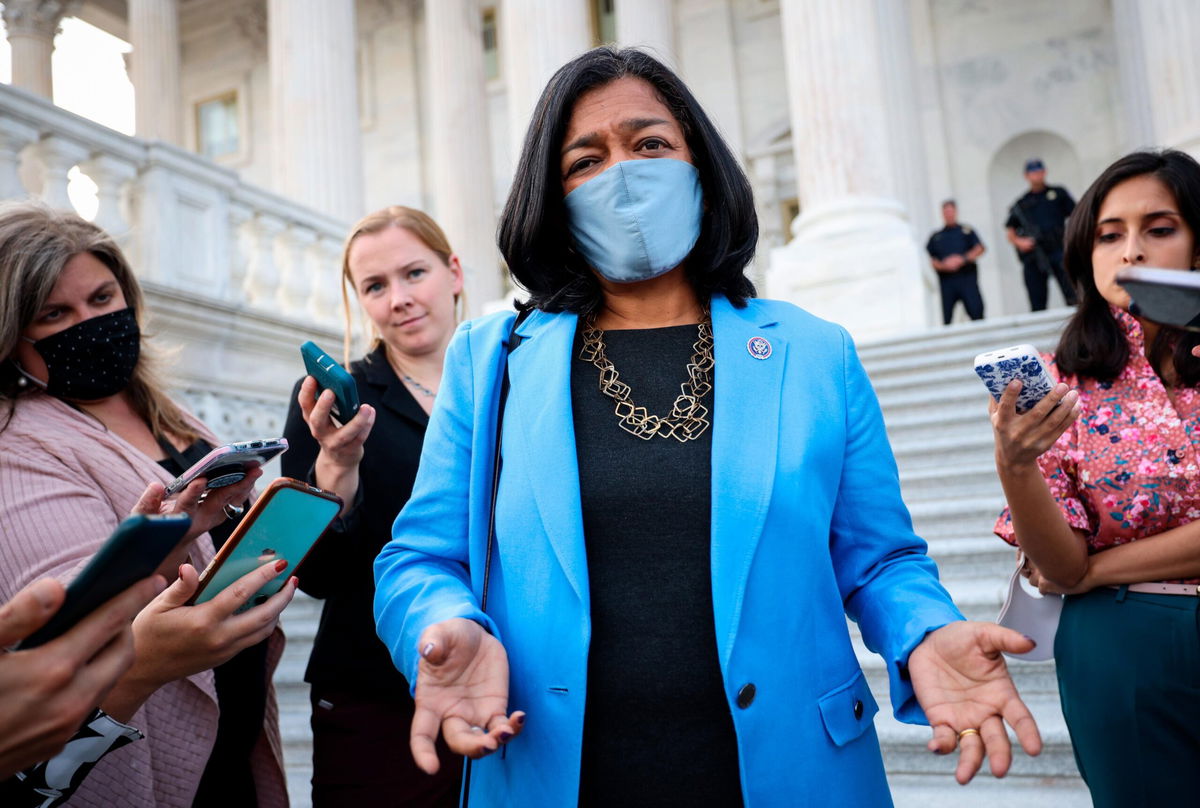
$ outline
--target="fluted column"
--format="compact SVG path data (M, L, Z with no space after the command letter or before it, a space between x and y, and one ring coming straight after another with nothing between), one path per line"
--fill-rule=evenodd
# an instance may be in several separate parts
M1113 0L1114 29L1120 33L1116 37L1124 110L1126 149L1167 146L1186 150L1200 158L1200 99L1194 90L1200 71L1200 56L1196 52L1196 42L1200 40L1200 15L1193 0Z
M849 327L856 335L895 332L928 324L931 310L923 275L925 266L905 208L919 196L914 177L921 173L914 99L912 95L910 24L890 0L840 0L836 3L780 0L794 159L801 214L793 225L794 241L773 252L767 293L788 298Z
M128 11L130 38L133 49L130 58L130 76L135 92L135 132L139 137L164 141L177 145L182 145L181 61L178 14L178 0L128 0Z
M436 204L436 217L463 263L466 279L467 298L477 310L480 303L500 297L502 289L495 239L496 224L491 180L492 170L482 45L482 20L478 0L440 0L424 5L429 75L434 83L429 103L432 138L432 188Z
M521 151L534 107L549 79L562 66L591 47L592 39L588 0L505 0L500 9L501 51L504 78L507 90L511 153L514 165Z
M362 215L364 203L362 147L357 100L355 9L353 0L268 0L268 55L270 68L273 168L273 183L278 193L349 222Z
M621 47L636 47L644 49L661 61L673 68L679 63L675 48L673 0L616 0L614 9L615 15L617 40Z
M51 61L55 37L62 19L75 13L83 0L6 0L2 13L12 54L12 85L52 100L53 95Z

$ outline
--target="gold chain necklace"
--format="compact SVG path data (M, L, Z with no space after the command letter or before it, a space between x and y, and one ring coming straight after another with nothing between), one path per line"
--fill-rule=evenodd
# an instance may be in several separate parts
M693 346L693 356L687 367L688 379L680 385L681 393L676 399L669 415L663 416L648 413L646 408L635 405L630 397L631 387L619 379L618 371L605 354L604 332L595 327L595 313L588 315L583 325L583 343L579 358L590 362L600 371L599 390L615 402L614 410L621 428L638 438L649 440L656 436L685 442L699 437L710 425L707 408L702 405L702 398L712 390L712 373L714 365L713 340L710 315L706 308L698 326L698 337Z

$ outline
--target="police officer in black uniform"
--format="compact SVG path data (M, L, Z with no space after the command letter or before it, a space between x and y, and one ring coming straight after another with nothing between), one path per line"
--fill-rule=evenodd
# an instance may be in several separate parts
M1024 172L1030 188L1011 208L1005 224L1008 241L1013 244L1022 263L1024 278L1032 311L1043 311L1047 306L1049 276L1054 275L1068 305L1076 304L1075 291L1063 267L1063 253L1065 222L1075 206L1075 201L1064 187L1046 185L1044 164L1038 157L1026 160Z
M942 203L942 213L945 226L930 237L926 248L931 258L931 264L938 274L942 303L944 324L950 324L956 303L961 300L968 315L973 321L984 317L984 305L978 285L976 260L986 251L976 232L970 226L958 224L956 202L951 199Z

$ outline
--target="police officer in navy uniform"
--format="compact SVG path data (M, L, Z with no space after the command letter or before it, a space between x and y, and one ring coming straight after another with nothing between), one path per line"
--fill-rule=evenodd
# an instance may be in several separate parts
M977 234L970 226L958 224L956 202L951 199L942 203L942 213L945 226L930 237L926 248L931 258L931 264L938 274L942 303L944 324L950 324L956 303L961 300L968 315L973 321L984 317L984 305L978 285L976 260L986 251Z
M1046 185L1044 164L1038 157L1026 161L1024 170L1030 189L1013 204L1005 224L1008 241L1013 244L1023 265L1023 272L1032 312L1046 309L1048 294L1048 278L1054 276L1068 305L1076 304L1075 291L1063 267L1063 253L1065 222L1075 206L1075 201L1064 187Z

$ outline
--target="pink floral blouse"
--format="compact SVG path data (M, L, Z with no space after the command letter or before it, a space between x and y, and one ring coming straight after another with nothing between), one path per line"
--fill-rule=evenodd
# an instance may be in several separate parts
M1173 402L1145 355L1142 327L1130 314L1114 307L1112 312L1125 331L1131 357L1119 377L1111 383L1060 375L1052 357L1047 357L1051 375L1078 390L1083 411L1078 419L1037 462L1068 524L1085 532L1092 553L1162 532L1200 518L1200 388L1175 388ZM1009 543L1018 544L1007 506L995 524L995 533Z

